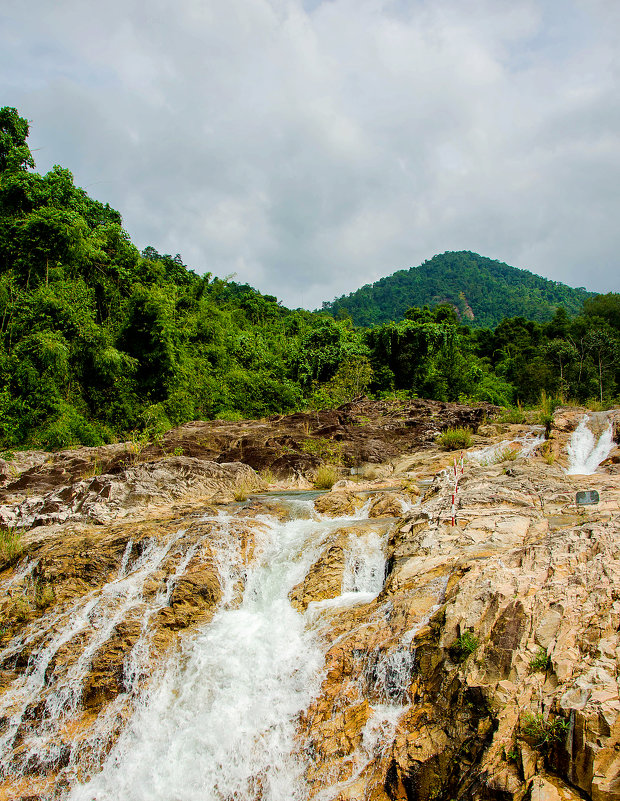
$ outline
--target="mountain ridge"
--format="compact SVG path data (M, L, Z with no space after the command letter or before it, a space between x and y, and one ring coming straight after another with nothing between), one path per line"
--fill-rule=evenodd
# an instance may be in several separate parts
M357 325L370 326L403 319L410 307L434 306L447 302L455 308L462 322L473 327L493 327L507 317L521 316L538 322L550 321L558 307L563 306L570 315L579 314L585 299L597 295L582 287L573 288L563 283L544 278L533 273L469 251L446 251L427 260L417 267L397 271L357 290L324 303L322 309L336 316L347 313Z

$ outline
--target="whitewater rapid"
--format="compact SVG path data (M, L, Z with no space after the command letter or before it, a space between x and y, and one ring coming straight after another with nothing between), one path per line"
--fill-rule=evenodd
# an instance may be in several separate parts
M598 438L594 434L590 427L591 419L589 415L584 415L572 435L567 448L569 459L569 466L567 471L569 475L577 474L590 475L594 473L599 465L609 454L613 447L613 425L608 421L606 426Z
M72 801L212 801L259 798L268 801L301 801L306 797L303 776L307 761L302 742L296 739L297 718L319 692L323 677L324 657L321 641L313 624L317 609L302 615L291 606L288 596L292 588L303 580L334 528L353 519L323 520L312 517L281 522L269 517L260 518L255 564L247 570L243 598L236 608L230 592L210 624L169 660L141 698L132 719L114 745L100 771L88 781L74 787L67 797ZM366 602L381 590L384 569L383 542L372 532L364 538L351 537L343 590L345 598ZM234 560L228 560L229 575L220 578L230 586L236 579Z

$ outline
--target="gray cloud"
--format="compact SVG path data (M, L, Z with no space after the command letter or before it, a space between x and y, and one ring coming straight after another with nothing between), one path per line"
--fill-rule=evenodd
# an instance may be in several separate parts
M618 90L620 14L614 0L256 0L181 0L177 3L111 0L104 4L66 0L23 4L7 0L0 15L0 69L3 104L16 105L32 122L31 141L40 170L58 162L72 169L80 186L119 209L135 243L182 255L198 272L231 273L291 305L311 306L448 249L470 249L555 279L601 291L618 291L620 140L620 103Z

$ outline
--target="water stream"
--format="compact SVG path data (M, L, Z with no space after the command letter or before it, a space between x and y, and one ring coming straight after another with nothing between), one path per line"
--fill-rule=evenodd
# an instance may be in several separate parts
M592 417L584 414L572 435L567 448L569 460L568 474L592 475L600 464L609 454L613 447L613 425L605 418L601 423L605 425L598 437L594 433L592 429Z
M480 449L467 452L467 460L478 464L482 466L486 466L502 462L515 450L518 457L529 458L545 440L544 427L538 425L531 427L530 431L513 439L507 439Z
M243 560L234 515L223 515L209 520L208 533L193 539L182 529L159 540L146 541L137 557L131 540L121 557L117 574L105 585L29 624L0 654L3 664L9 664L26 648L30 654L27 668L0 698L0 716L4 722L0 743L0 770L3 778L15 778L16 794L35 762L42 767L62 764L66 790L48 787L42 797L75 801L237 801L300 801L308 796L303 777L308 759L296 734L298 716L318 694L324 675L324 647L319 633L323 618L312 603L304 616L290 605L289 592L302 581L334 532L351 525L341 595L324 604L344 607L373 600L382 588L385 568L384 543L392 521L366 519L366 506L349 517L328 520L314 511L313 499L296 496L284 500L290 519L261 515L244 523L253 527L256 538L251 564ZM151 619L168 606L175 584L206 549L215 554L223 596L213 619L193 635L185 637L163 664L156 666L151 651ZM94 657L127 616L139 622L141 635L125 656L123 666L124 690L102 711L87 736L77 737L68 754L64 732L81 721L81 701ZM166 563L168 576L158 593L149 595L144 590ZM78 657L63 663L62 656L68 644L79 642ZM19 581L27 581L33 567L23 564L16 575Z

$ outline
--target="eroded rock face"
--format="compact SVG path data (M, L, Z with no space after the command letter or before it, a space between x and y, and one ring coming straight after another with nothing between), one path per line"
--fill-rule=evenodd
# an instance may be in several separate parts
M242 463L224 464L177 456L152 462L139 463L116 474L104 474L81 480L52 491L42 496L30 495L19 503L0 506L0 524L22 528L70 522L87 522L102 523L121 518L147 517L167 507L186 502L232 500L236 489L241 486L258 487L261 481L251 468Z
M499 466L466 468L459 482L456 526L451 525L452 478L448 470L438 475L420 506L394 526L388 545L388 573L383 592L370 605L337 612L325 625L325 636L335 644L327 649L327 674L321 694L305 715L301 728L318 757L307 772L314 796L343 799L452 799L594 798L617 801L620 791L618 661L620 654L620 538L619 523L620 481L601 475L587 478L602 494L599 508L577 511L573 504L580 481L540 462L519 460Z
M207 462L241 462L258 471L268 471L277 478L302 481L312 477L322 462L340 461L346 469L366 463L380 465L401 454L432 445L438 433L450 427L466 426L476 430L485 417L498 412L497 408L484 403L476 407L418 399L380 402L359 399L334 410L278 416L263 420L190 422L168 432L157 443L142 447L141 443L129 442L48 454L40 451L16 452L10 463L0 460L0 504L14 503L26 494L42 497L83 480L100 475L121 475L142 463L154 463L180 456Z

